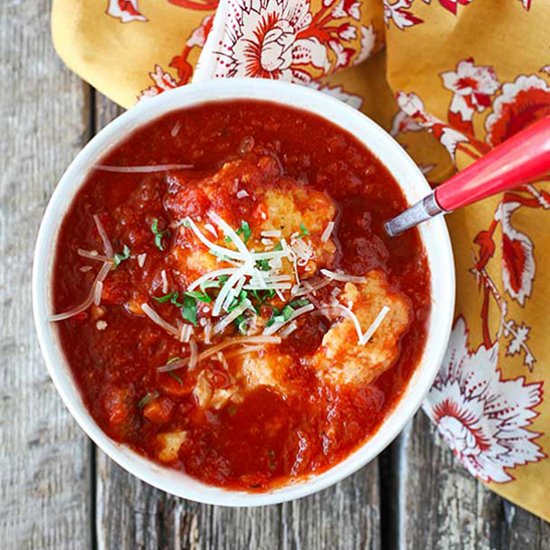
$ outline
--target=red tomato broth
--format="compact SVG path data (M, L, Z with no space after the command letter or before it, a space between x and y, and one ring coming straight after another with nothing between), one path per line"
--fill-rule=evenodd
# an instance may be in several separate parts
M318 116L269 103L246 100L206 104L169 113L135 131L105 155L100 164L125 166L171 164L191 164L195 168L186 174L198 180L216 171L224 161L246 156L258 149L273 158L283 173L310 187L327 192L337 202L338 216L334 233L339 245L334 267L359 276L373 268L383 269L392 285L410 298L414 318L400 343L402 352L394 365L371 384L356 388L324 386L301 359L316 348L328 326L321 314L307 322L300 320L298 329L279 345L295 359L288 375L301 392L284 397L264 386L248 394L242 402L226 406L217 412L198 408L183 368L174 375L157 372L157 367L182 354L181 343L145 317L132 314L123 305L135 294L142 297L163 295L160 271L165 268L170 278L166 257L173 235L167 239L164 252L156 248L150 226L155 218L168 221L172 173L126 174L92 171L63 220L58 240L53 279L53 304L56 312L65 311L86 298L98 268L82 273L80 266L94 264L77 255L78 248L103 252L92 215L98 215L117 253L126 243L132 251L148 254L143 269L134 260L121 263L106 279L101 304L58 324L61 344L85 403L99 426L112 438L155 460L158 445L156 435L169 429L185 429L188 435L171 466L207 483L245 490L266 490L302 476L322 472L342 460L373 435L404 392L424 348L430 305L430 281L426 257L416 229L392 240L385 234L382 223L407 207L402 192L385 167L353 136ZM220 204L210 204L195 187L186 203L177 205L179 215L202 215L207 207L231 209L235 218L258 215L250 198L220 197ZM224 385L224 373L209 360L204 361L216 384ZM138 405L150 391L163 398L158 406ZM170 304L153 304L165 319L175 318ZM97 319L107 322L106 330L97 330ZM267 165L264 178L274 177ZM181 125L178 134L171 136L175 125Z

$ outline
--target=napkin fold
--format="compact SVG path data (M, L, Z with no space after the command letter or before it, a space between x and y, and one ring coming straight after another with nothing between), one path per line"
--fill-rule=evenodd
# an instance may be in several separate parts
M366 113L384 127L405 147L434 186L522 129L550 113L550 56L548 45L550 6L542 0L220 0L163 0L54 0L52 15L53 40L58 53L71 69L124 108L195 79L245 76L285 80L309 86L335 96ZM447 218L454 246L457 278L457 311L450 344L439 374L423 407L457 457L469 472L498 493L550 522L550 502L546 495L550 482L550 398L543 390L550 386L550 341L547 337L550 308L550 240L550 194L547 181L530 185L458 211Z

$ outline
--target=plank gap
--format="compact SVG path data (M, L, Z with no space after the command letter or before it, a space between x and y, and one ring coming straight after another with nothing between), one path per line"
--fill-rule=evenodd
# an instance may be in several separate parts
M95 444L91 439L87 441L89 446L90 498L90 544L92 550L98 550L97 523L97 467L96 463L97 457L97 449ZM89 86L88 105L88 129L86 142L90 141L98 131L96 120L96 90L91 86Z
M396 445L397 445L397 440L385 450L378 458L380 476L378 477L380 501L380 544L381 550L394 550L398 549L399 509L397 505L398 500L399 482L399 469Z

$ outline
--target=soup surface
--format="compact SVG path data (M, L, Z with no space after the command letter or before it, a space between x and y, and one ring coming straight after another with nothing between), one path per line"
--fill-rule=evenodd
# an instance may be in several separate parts
M206 104L169 113L133 133L106 154L87 179L63 221L56 250L53 300L62 346L86 404L97 423L112 438L151 458L210 484L248 490L264 490L324 470L343 459L373 434L403 393L423 349L430 306L430 282L425 255L416 229L392 240L384 234L382 223L406 207L403 195L387 169L353 136L318 116L270 103L247 100Z

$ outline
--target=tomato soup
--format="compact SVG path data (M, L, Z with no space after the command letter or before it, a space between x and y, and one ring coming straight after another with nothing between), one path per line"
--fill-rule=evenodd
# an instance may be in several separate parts
M430 307L430 278L423 246L416 229L392 240L385 233L382 224L408 206L397 183L375 156L349 133L319 116L267 102L242 100L216 102L174 111L138 129L106 153L87 178L63 220L57 243L54 271L52 322L57 324L63 350L89 412L106 434L154 461L183 472L206 483L240 490L263 491L323 471L344 459L375 432L402 395L424 349Z

